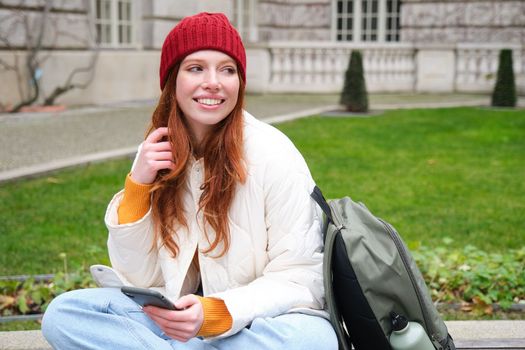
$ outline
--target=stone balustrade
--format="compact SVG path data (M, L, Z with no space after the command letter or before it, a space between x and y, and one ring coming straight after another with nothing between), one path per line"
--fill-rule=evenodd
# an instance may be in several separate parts
M287 92L291 91L300 92L339 91L342 86L351 51L357 49L363 53L363 63L366 74L367 85L370 91L412 91L414 82L414 48L409 44L380 45L376 44L362 45L336 43L276 42L268 44L270 72L268 84L266 90L272 92Z
M337 92L341 90L351 50L361 50L367 87L370 92L412 91L425 92L450 92L454 91L473 92L489 92L493 88L497 70L499 50L503 48L512 48L514 56L514 70L519 91L525 92L525 48L520 45L470 44L444 45L417 45L406 43L370 43L362 44L327 42L269 42L268 44L248 47L248 89L254 92ZM255 66L250 66L255 61Z
M513 66L517 84L521 84L522 92L525 87L525 48L515 44L458 44L456 48L456 69L455 86L457 91L473 92L482 91L490 91L494 86L498 65L499 51L504 48L508 48L513 50Z

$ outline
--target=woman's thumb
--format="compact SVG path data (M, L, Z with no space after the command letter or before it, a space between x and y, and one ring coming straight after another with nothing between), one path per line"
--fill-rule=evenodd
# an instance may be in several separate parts
M175 306L180 309L185 309L189 308L193 305L200 302L197 296L191 294L180 297L175 303Z

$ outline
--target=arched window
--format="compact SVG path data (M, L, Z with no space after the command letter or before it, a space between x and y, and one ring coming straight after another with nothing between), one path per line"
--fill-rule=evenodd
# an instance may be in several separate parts
M399 41L400 17L400 8L401 0L334 0L334 10L335 20L333 25L335 36L335 40L340 41L365 42L386 42Z

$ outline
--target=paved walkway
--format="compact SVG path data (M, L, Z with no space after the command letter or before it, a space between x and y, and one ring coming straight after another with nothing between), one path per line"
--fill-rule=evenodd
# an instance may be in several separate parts
M78 108L56 113L42 113L0 114L0 182L21 178L79 164L132 154L142 139L154 107L154 101L135 102L84 108ZM306 95L260 95L247 97L247 110L259 118L271 123L292 119L336 108L338 100L338 95ZM489 97L485 95L461 94L441 94L436 95L416 94L378 94L370 96L372 110L421 107L484 106L489 105ZM524 107L525 101L520 101Z

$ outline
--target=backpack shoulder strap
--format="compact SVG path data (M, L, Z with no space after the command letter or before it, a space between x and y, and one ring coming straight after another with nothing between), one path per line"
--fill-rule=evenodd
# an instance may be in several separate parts
M315 186L311 194L310 195L319 206L322 210L323 212L331 223L334 223L330 207L323 195L319 187Z
M351 350L350 343L348 340L348 336L343 328L342 322L342 318L338 309L336 302L332 284L332 268L333 250L336 236L339 232L339 229L333 230L328 228L329 225L325 225L325 231L323 232L324 244L323 272L326 303L330 314L330 319L336 333L339 343L339 350ZM319 187L315 186L311 196L320 207L326 216L327 220L335 226L330 206L324 197Z
M330 319L336 333L339 343L339 350L351 350L349 337L343 329L342 318L338 309L333 288L332 281L333 277L332 273L332 269L333 247L334 249L336 235L341 231L338 230L329 230L326 235L324 251L323 269L325 296L327 305L330 316Z

